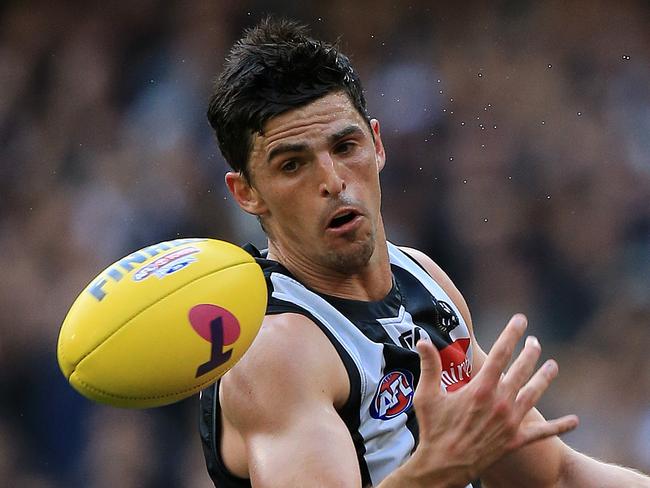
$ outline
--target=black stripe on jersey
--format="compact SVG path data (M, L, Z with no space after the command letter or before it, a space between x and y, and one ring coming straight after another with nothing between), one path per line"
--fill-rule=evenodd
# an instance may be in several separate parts
M439 325L441 320L440 313L436 307L437 299L428 292L424 293L418 291L423 285L410 273L402 268L394 267L393 272L398 279L400 284L400 291L402 298L402 304L411 315L414 324L424 329L429 335L436 346L439 350L443 349L453 342L449 334Z
M420 362L418 354L403 347L396 345L395 346L385 343L383 350L385 365L383 373L385 375L393 371L401 369L405 369L409 371L413 374L413 391L418 385L420 374ZM419 428L416 417L415 408L411 406L406 413L407 415L406 428L409 430L415 441L412 453L418 445L419 439ZM388 334L385 342L392 342Z
M218 393L219 381L201 392L200 403L199 429L201 441L208 472L215 486L219 488L250 488L251 484L249 479L236 476L231 473L224 464L220 450L221 426L220 407L218 399Z
M286 302L271 296L267 308L267 314L272 315L284 313L298 313L308 318L318 326L335 348L344 365L350 381L350 395L347 401L338 411L339 415L346 425L351 435L356 452L362 480L362 486L371 486L370 474L364 457L366 452L364 440L359 432L360 422L359 416L361 401L361 381L359 372L354 361L346 350L332 334L329 329L308 311L290 302Z

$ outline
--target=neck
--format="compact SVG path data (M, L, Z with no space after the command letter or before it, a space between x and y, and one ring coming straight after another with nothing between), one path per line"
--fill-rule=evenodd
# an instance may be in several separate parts
M375 247L367 264L357 271L348 272L332 269L322 265L304 255L288 252L269 239L269 251L268 258L277 261L287 268L297 279L310 288L322 293L342 298L366 301L377 301L383 299L389 292L392 286L392 278L385 235L382 226L377 234Z

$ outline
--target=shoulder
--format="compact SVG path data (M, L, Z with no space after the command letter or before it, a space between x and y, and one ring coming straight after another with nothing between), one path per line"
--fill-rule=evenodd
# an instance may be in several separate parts
M253 344L240 361L222 378L220 392L223 413L234 426L243 433L247 430L271 429L285 422L291 422L291 411L302 411L312 405L336 405L345 403L349 394L349 383L345 369L335 349L320 330L308 317L295 313L282 313L274 315L267 315Z
M416 249L402 246L397 246L400 250L409 256L419 264L438 284L454 302L460 311L471 332L473 332L473 328L470 311L465 299L451 279L436 262L424 253Z

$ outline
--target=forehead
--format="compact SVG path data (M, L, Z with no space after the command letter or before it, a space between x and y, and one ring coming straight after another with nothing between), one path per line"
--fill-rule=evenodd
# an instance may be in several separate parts
M322 97L304 106L283 113L271 118L264 124L262 132L254 135L251 157L251 165L260 159L265 159L267 154L277 145L283 143L300 143L310 145L318 143L320 137L325 138L343 128L352 125L357 125L363 130L368 130L366 122L358 112L345 93L337 92Z

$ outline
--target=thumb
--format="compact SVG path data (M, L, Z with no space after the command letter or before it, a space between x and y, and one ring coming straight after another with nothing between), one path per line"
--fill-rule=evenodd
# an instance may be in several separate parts
M430 399L442 395L441 384L442 365L439 352L430 340L421 340L415 345L420 356L420 367L421 371L419 381L416 390L416 396L420 396L426 399Z

